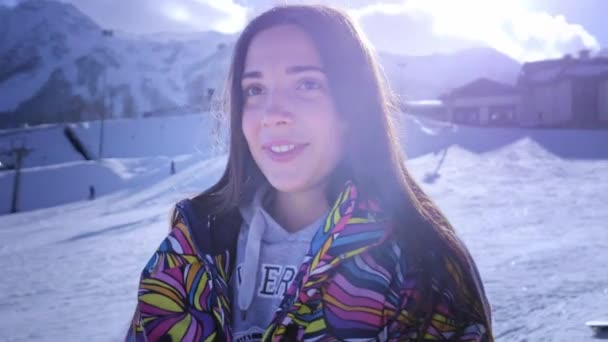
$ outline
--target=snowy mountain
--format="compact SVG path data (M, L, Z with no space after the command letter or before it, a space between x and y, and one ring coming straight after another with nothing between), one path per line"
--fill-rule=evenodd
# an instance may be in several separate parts
M478 78L484 77L500 82L514 84L521 67L520 63L501 53L491 48L473 48L450 54L436 54L428 56L399 56L386 53L380 55L384 70L396 93L403 94L402 97L408 100L435 99L444 93L452 89L463 85Z
M0 8L0 106L0 128L26 122L30 124L59 121L75 121L99 118L103 112L106 118L121 117L137 117L171 111L200 109L206 105L208 90L220 87L226 72L233 37L214 32L196 33L181 36L169 34L138 36L105 30L70 4L44 0L30 0L21 3L13 8Z
M107 31L70 4L56 1L42 0L28 0L12 8L0 7L0 106L0 128L20 126L26 122L30 125L51 122L93 120L101 118L136 117L196 112L209 105L209 89L218 89L223 86L235 37L214 32L190 33L166 33L139 35ZM408 99L421 99L436 98L445 91L480 77L485 77L505 82L513 82L519 71L519 63L491 49L479 48L450 54L410 57L381 54L381 61L396 91L406 93Z

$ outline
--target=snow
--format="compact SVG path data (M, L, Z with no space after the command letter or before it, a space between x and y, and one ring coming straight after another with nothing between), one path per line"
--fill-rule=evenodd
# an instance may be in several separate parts
M0 132L0 149L8 149L12 146L25 146L32 151L23 159L18 210L30 210L68 203L88 198L89 194L89 186L93 186L97 196L142 184L150 184L170 175L170 165L173 160L178 171L213 155L212 143L216 138L211 132L211 113L204 114L162 118L110 120L105 122L103 155L109 159L86 161L71 145L65 135L63 125L50 125L22 130L13 130ZM99 122L85 122L69 125L73 131L83 143L93 158L97 160L99 141ZM10 212L14 177L14 171L0 173L0 188L9 190L0 192L0 214ZM5 156L0 156L4 163L13 163L12 159ZM40 189L50 192L52 195L40 196Z
M406 103L407 105L418 106L423 106L436 107L441 106L443 105L443 101L434 99L430 100L425 100L407 101Z
M9 10L7 23L3 26L4 35L0 42L0 56L5 54L9 58L20 63L32 60L38 60L35 69L25 73L20 73L4 82L0 82L0 93L4 94L0 99L0 111L9 112L15 110L20 103L32 97L47 81L53 72L67 67L79 56L88 52L97 42L100 28L87 17L83 15L71 5L45 1L28 1ZM64 55L58 58L56 52L61 50ZM8 65L9 70L15 65ZM18 50L19 54L15 55Z
M22 171L21 177L18 207L19 211L26 211L69 203L89 198L89 186L94 187L95 195L99 196L122 190L156 183L170 175L170 167L172 160L175 164L176 171L189 167L201 157L190 155L182 156L168 157L164 156L143 158L105 159L101 162L93 161L85 161L71 162L55 165L29 168ZM3 192L0 198L0 213L9 213L11 209L14 172L0 174L0 188L9 190Z
M225 161L221 158L201 162L181 172L174 178L143 189L116 193L91 202L81 202L23 214L5 216L0 219L0 253L2 257L3 281L0 285L0 330L7 341L80 341L84 339L95 341L117 340L124 332L133 308L133 295L141 266L168 230L170 204L211 184Z
M151 157L161 155L170 156L175 155L201 153L210 146L213 138L210 134L204 134L211 130L211 113L203 113L180 116L156 118L107 120L104 123L104 136L103 157L126 158ZM83 160L82 156L76 152L64 134L65 125L44 125L24 129L0 130L0 149L8 149L12 146L25 146L33 151L23 161L23 167L29 167L51 165ZM96 159L99 151L100 135L100 121L69 124L68 125L90 153L92 157Z
M468 246L478 265L493 309L494 330L497 341L593 341L592 332L584 322L608 318L608 280L603 271L608 255L608 237L605 224L608 220L608 152L605 148L608 136L606 131L490 129L441 125L421 120L407 120L406 146L411 159L407 162L416 179L423 180L437 169L434 183L420 183L436 201ZM0 217L0 268L4 271L0 289L0 328L6 341L115 341L122 337L134 308L139 272L168 231L170 211L175 202L203 190L219 178L226 162L225 156L195 154L182 156L180 162L188 163L172 176L165 174L147 178L155 164L151 148L145 158L133 142L129 158L114 158L103 163L104 172L115 175L118 189L92 201L83 200L63 205ZM71 179L89 166L81 161L35 167L49 174L61 170ZM52 184L39 184L40 196L53 196ZM158 167L162 169L169 156L157 156ZM108 151L120 151L119 137L115 146L109 146ZM66 190L71 187L58 178L57 182Z
M99 100L103 94L98 89L103 88L114 94L113 100L106 99L106 104L112 107L114 116L119 117L145 113L154 110L166 110L201 103L188 99L188 93L197 91L189 82L196 77L203 80L204 88L220 88L227 72L229 60L229 48L224 52L218 51L218 45L228 43L234 40L233 36L209 32L185 34L179 39L177 34L168 34L140 36L117 32L111 36L103 36L101 27L68 3L35 0L23 3L2 13L3 18L7 17L6 23L0 21L0 57L6 57L7 63L0 68L8 78L0 81L0 113L12 113L28 100L35 99L41 89L49 86L51 78L63 78L69 89L57 96L77 97L88 103ZM31 62L31 70L18 72L25 62ZM134 105L130 114L123 104L128 101ZM85 66L79 63L83 58L90 63Z

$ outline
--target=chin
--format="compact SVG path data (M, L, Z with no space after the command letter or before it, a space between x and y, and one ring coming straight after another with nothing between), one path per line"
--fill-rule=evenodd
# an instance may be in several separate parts
M300 182L295 182L292 180L283 180L269 179L269 182L273 188L280 192L287 193L291 193L300 191L305 188L307 187L303 186Z
M288 177L283 178L283 177L279 178L275 177L268 177L267 179L273 188L280 192L287 193L293 193L305 191L310 189L314 187L311 183L304 180L301 180Z

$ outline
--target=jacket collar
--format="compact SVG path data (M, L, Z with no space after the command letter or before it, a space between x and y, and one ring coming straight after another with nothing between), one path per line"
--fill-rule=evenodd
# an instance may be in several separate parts
M306 301L311 297L316 295L330 272L344 261L386 241L390 235L393 226L374 200L359 198L357 188L350 180L345 185L344 189L338 197L323 224L312 239L307 255L285 297L272 323L271 328L282 323L295 299ZM231 308L231 299L228 287L230 274L231 264L235 256L233 250L224 250L219 253L206 249L202 251L206 266L211 273L217 297L211 305L214 315L222 327L224 337L228 338L232 335L230 322ZM207 225L211 227L210 236L218 235L212 232L216 229L221 230L235 228L238 232L238 227L223 227L222 223L231 221L218 219L213 225L208 221ZM212 216L208 220L214 220Z
M375 200L360 198L356 185L351 181L347 181L343 190L334 203L326 219L313 237L305 260L306 272L303 276L305 281L308 277L322 275L334 268L344 260L361 253L385 241L393 229L392 224ZM230 263L235 256L224 250L214 253L209 253L209 249L205 249L203 254L212 254L224 262L214 265L221 268L220 272L227 284L230 273ZM230 221L218 219L213 225L215 229L211 229L211 237L223 234L214 234L213 231L225 231L229 227L224 227L221 223ZM232 230L238 231L240 227L231 227ZM207 219L214 220L213 216ZM240 224L241 220L234 221ZM237 240L233 239L233 243Z
M303 285L326 274L344 261L384 242L389 236L393 228L390 222L375 200L360 198L357 188L350 180L335 202L324 224L317 232L313 239L307 256L309 259L308 266L303 278Z
M305 313L315 309L321 294L321 289L330 277L331 272L343 262L364 252L386 241L390 235L393 225L385 216L375 201L360 198L356 186L351 182L347 182L344 189L334 204L325 222L319 229L313 239L306 257L297 275L289 288L264 336L263 341L279 332L284 333L286 328L295 320L306 320L298 315ZM299 309L303 303L307 303L308 309L303 311Z

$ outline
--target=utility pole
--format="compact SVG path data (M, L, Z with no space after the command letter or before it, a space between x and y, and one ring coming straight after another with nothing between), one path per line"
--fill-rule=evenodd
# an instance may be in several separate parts
M100 160L102 159L103 149L104 127L105 111L106 99L105 101L106 95L106 78L105 71L103 75L102 74L103 80L103 89L102 102L102 106L100 114L100 127L99 142L98 159Z
M105 71L102 75L103 79L103 88L102 103L102 107L100 125L99 144L98 159L101 160L103 156L104 127L105 125L106 100L108 92L107 85L107 75ZM113 30L104 29L101 33L102 37L113 37Z
M15 170L15 175L13 179L13 187L11 207L11 213L15 213L18 212L19 194L20 183L22 163L25 157L33 151L25 147L23 143L20 147L17 147L13 143L9 150L0 151L0 154L7 155L10 157L13 157Z

